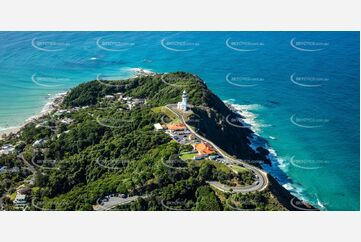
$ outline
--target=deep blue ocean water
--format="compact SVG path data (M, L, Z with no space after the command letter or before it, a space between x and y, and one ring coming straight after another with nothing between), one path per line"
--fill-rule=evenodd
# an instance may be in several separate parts
M28 118L40 112L51 96L64 91L80 83L96 79L97 75L117 77L131 77L136 67L158 72L188 71L198 75L207 83L208 87L222 99L239 106L257 133L266 139L271 147L277 154L277 169L273 169L278 175L280 182L294 193L320 208L327 210L360 210L360 108L359 104L360 88L360 43L359 32L0 32L0 129L20 125ZM286 176L287 182L281 181Z

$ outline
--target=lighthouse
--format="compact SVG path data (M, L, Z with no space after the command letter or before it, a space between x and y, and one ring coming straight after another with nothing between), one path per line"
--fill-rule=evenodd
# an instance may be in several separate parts
M188 99L188 95L186 91L184 90L182 94L182 101L180 102L178 102L177 107L178 109L183 111L187 111Z

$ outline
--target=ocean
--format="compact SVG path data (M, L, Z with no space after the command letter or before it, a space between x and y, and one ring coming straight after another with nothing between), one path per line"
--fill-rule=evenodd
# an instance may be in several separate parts
M50 98L83 82L94 80L99 76L115 79L131 77L140 68L156 72L167 72L182 71L191 72L201 77L210 89L223 100L234 105L240 111L257 135L266 139L257 141L272 152L273 167L263 167L269 171L291 192L322 210L360 210L360 108L359 104L360 90L360 32L286 32L0 32L0 130L23 124L27 119L41 112Z

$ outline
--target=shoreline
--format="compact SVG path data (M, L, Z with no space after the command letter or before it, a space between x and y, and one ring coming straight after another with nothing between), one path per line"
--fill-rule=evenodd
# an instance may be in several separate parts
M258 104L244 105L237 104L226 100L227 101L222 101L229 107L232 112L239 114L243 117L243 123L247 125L252 130L253 134L251 138L249 136L248 138L251 143L249 146L254 150L258 147L263 147L270 153L266 156L271 162L273 166L269 166L263 163L260 168L268 173L278 183L276 184L280 186L291 195L308 203L310 202L300 193L296 192L297 188L293 186L290 180L284 183L279 177L279 176L272 171L274 166L281 171L286 175L286 173L280 168L280 164L276 153L269 145L267 140L262 137L258 132L262 126L255 121L257 115L252 112L253 107L261 107ZM61 92L49 97L47 102L39 113L30 117L26 119L22 125L14 127L10 127L0 130L0 141L7 139L11 135L16 135L27 125L50 114L58 109L63 101L68 92ZM134 68L134 72L133 77L139 77L158 74L157 73L147 70L140 68ZM260 139L267 141L262 144L253 140ZM272 169L267 169L266 165L267 167Z
M16 135L24 127L28 124L49 114L57 109L62 102L63 99L68 92L68 91L64 92L60 92L48 98L48 102L44 105L41 111L37 114L25 119L25 120L22 124L18 126L8 127L1 129L0 130L0 141L1 141L5 140L8 136L12 135ZM132 74L133 75L128 78L133 78L145 76L150 75L156 75L157 73L149 69L145 69L140 67L129 67L128 66L129 70Z
M20 132L22 128L31 123L47 115L48 115L59 108L59 107L67 93L68 92L62 92L58 93L53 96L49 97L48 101L43 107L39 114L34 115L26 119L25 119L24 123L18 126L5 128L5 129L0 130L0 141L4 140L11 135L15 135Z
M228 100L222 101L229 107L231 111L242 116L243 121L242 123L248 126L253 133L252 137L248 137L250 144L251 149L255 151L259 146L265 149L270 153L265 157L271 161L271 165L265 164L261 164L261 168L272 176L277 183L289 192L293 196L314 206L318 205L320 209L326 208L322 205L318 204L316 205L311 203L303 193L304 189L302 187L298 187L293 184L291 179L288 176L286 172L281 167L284 161L280 158L278 156L276 152L269 144L267 139L263 137L259 133L263 125L256 122L255 120L257 115L252 112L252 109L258 108L260 106L258 104L244 105L234 103Z

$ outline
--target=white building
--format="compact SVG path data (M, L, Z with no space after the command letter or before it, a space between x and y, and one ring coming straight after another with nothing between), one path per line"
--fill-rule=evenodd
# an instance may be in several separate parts
M53 114L56 116L61 116L66 114L70 114L71 112L69 110L63 109L61 109L57 111Z
M182 96L182 101L177 103L177 109L184 111L187 111L188 101L188 95L186 91L184 89Z
M17 192L15 200L12 202L17 206L22 206L26 205L27 201L26 196L27 195L18 193Z
M3 145L0 149L0 155L4 154L6 154L4 155L9 154L15 151L15 147L13 145L9 144L7 144Z
M73 120L69 118L65 118L60 121L62 124L66 124L67 125L72 123L73 121Z
M155 123L154 126L155 129L158 130L164 130L163 126L159 123Z
M115 100L115 96L111 95L105 95L105 97L104 98L108 100Z
M37 148L41 148L46 144L47 140L48 139L43 138L45 139L41 139L37 140L33 143L33 147Z

